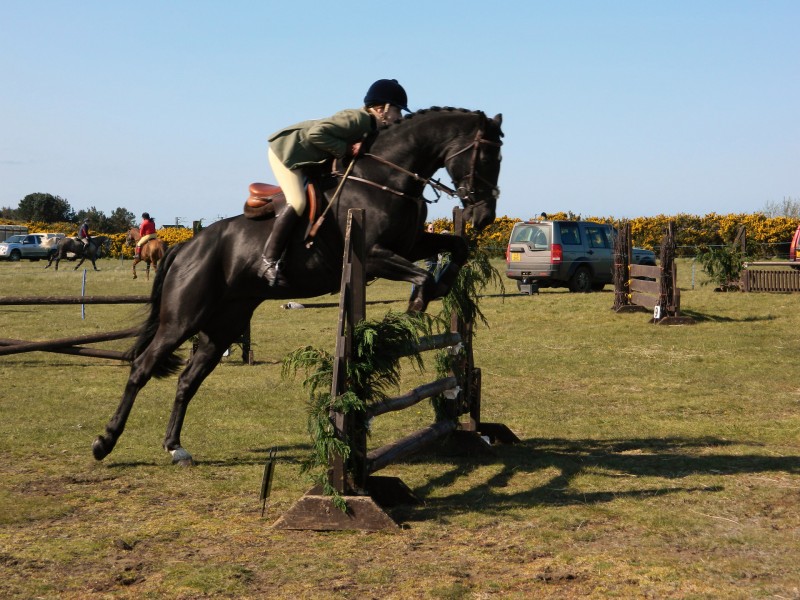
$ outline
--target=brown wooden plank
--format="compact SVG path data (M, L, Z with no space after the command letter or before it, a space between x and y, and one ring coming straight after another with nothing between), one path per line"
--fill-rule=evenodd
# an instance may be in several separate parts
M445 420L433 424L396 441L369 452L367 459L367 472L373 473L389 465L413 454L450 432L454 431L458 426L457 422L450 420Z
M651 295L658 296L661 292L661 287L660 282L647 280L635 279L630 279L630 288L631 292L639 292Z
M658 303L658 297L644 294L636 292L631 294L631 301L635 304L649 309L653 309Z
M659 278L661 275L661 268L657 266L649 266L645 265L631 264L630 267L630 277L638 277Z

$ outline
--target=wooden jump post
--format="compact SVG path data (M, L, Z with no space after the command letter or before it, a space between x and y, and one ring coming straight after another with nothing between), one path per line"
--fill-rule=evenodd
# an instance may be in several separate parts
M615 295L613 309L617 312L650 312L653 316L651 323L670 325L695 323L693 318L680 315L680 290L677 284L677 269L675 263L675 239L673 222L669 222L664 236L662 240L659 266L649 266L632 263L633 250L630 223L624 223L615 240L614 254L613 278L615 289Z
M472 324L463 322L454 314L450 332L422 338L417 348L417 352L459 347L461 377L453 372L443 378L419 386L406 394L369 406L365 415L368 419L413 406L424 399L444 394L449 403L446 412L457 417L443 419L382 447L368 451L366 433L357 431L349 416L332 411L330 415L337 437L350 443L350 463L338 454L329 461L328 482L344 499L347 505L347 513L335 507L330 496L323 495L319 488L312 489L292 506L272 527L282 529L339 530L374 530L397 529L397 524L381 507L418 500L399 478L374 476L375 472L420 451L430 444L448 436L461 448L485 451L491 447L491 442L512 443L520 440L503 424L480 422L480 369L474 366L472 347ZM348 214L339 309L339 315L333 367L332 397L336 397L346 392L347 363L352 360L354 325L366 317L366 284L364 234L365 212L360 209L351 209ZM455 234L463 237L465 233L461 209L455 209L454 214ZM467 420L461 421L458 417L464 414Z

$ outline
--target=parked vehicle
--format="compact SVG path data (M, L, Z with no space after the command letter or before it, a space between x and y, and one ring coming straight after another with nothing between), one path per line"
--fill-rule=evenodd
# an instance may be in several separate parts
M800 224L794 234L792 241L790 245L789 256L789 261L798 263L798 265L793 265L793 268L800 270Z
M36 261L48 257L53 248L50 244L43 244L43 238L42 234L30 234L26 235L15 235L0 243L0 259L14 261L18 261L24 258Z
M605 285L612 282L613 254L613 245L616 232L611 225L585 221L528 221L514 224L506 252L507 277L516 280L520 291L530 293L541 287L568 287L570 291L582 293L602 290ZM634 247L632 261L637 264L656 265L656 257L652 251Z

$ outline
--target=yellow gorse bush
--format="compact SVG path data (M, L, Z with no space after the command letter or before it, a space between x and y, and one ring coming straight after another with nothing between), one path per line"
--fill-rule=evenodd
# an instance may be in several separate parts
M723 215L711 213L702 216L685 214L639 217L627 220L631 225L632 238L636 246L649 249L658 249L668 223L673 220L676 230L676 239L679 255L695 255L700 249L733 243L741 226L745 227L749 255L758 257L779 256L787 251L789 242L798 224L798 220L785 217L768 217L759 212L755 213L735 213ZM477 236L477 243L494 256L503 256L513 225L523 219L500 216ZM50 223L31 222L23 224L32 232L57 232L72 236L76 235L78 226L72 223ZM163 227L157 231L158 236L170 246L191 239L193 235L192 229L186 228ZM125 234L111 234L112 244L111 257L133 257L133 248L125 246ZM453 231L452 220L441 218L433 221L434 229L437 233L444 231ZM576 220L582 217L571 212L560 212L546 215L551 220ZM589 216L582 219L618 226L623 221L610 217ZM0 224L22 224L18 222L0 219ZM472 231L468 224L467 231Z

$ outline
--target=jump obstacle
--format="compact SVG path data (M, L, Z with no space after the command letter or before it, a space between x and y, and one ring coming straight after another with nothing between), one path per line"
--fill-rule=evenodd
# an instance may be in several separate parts
M418 452L434 442L447 439L462 450L490 450L492 442L511 443L520 441L509 428L502 424L481 422L481 372L474 364L472 345L473 324L465 322L453 315L449 333L422 338L417 351L462 347L457 356L460 363L448 376L420 386L405 394L368 407L366 417L371 418L413 406L423 400L443 393L449 404L444 412L457 417L441 420L382 447L368 451L365 431L359 432L347 415L331 411L330 416L338 439L350 441L350 470L344 457L336 454L328 462L328 482L346 502L347 511L343 512L317 487L310 490L273 524L272 528L310 530L390 530L399 528L397 523L384 511L384 507L418 501L413 493L399 478L374 476L375 472ZM353 327L366 317L366 283L364 233L365 214L363 209L350 209L348 213L339 306L339 316L333 366L332 398L346 392L346 366L353 358ZM457 208L454 212L455 235L465 236L462 211Z
M691 317L682 316L680 312L680 290L677 284L677 268L675 262L675 245L674 224L670 221L662 241L659 266L649 266L632 263L633 249L630 223L626 223L621 227L614 244L614 256L613 277L615 294L613 309L617 312L649 312L653 314L652 323L670 325L695 323Z
M772 262L765 261L761 262L746 262L741 273L740 288L743 292L800 292L800 271L797 263L786 261L776 261Z

